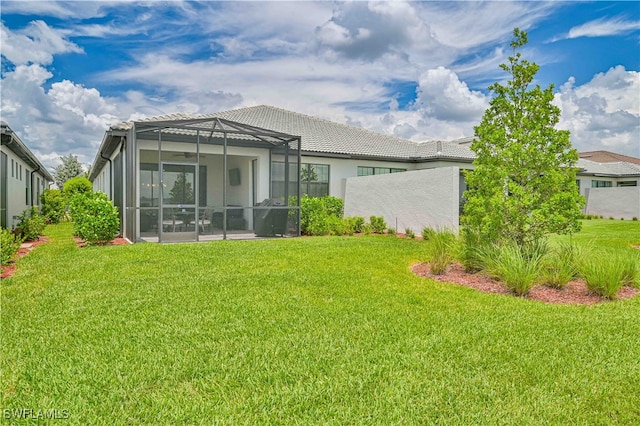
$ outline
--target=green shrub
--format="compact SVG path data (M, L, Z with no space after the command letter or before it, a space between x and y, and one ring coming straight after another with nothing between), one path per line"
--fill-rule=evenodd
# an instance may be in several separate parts
M363 227L365 223L365 221L364 217L359 216L355 216L349 218L351 226L352 226L354 233L359 233L363 232Z
M482 255L482 259L485 265L484 270L493 277L501 281L517 295L526 295L529 291L539 276L540 272L542 257L539 252L525 249L512 242L508 242L502 245L495 245L484 249Z
M22 240L13 233L7 229L2 228L0 231L0 265L5 265L12 261L17 253L20 247Z
M56 224L60 222L64 217L66 210L66 199L62 191L55 189L47 189L41 194L42 214L48 223Z
M373 233L382 234L383 234L385 230L387 227L386 223L383 217L374 216L370 216L370 218L369 218L372 230Z
M120 226L118 212L118 210L103 192L88 192L86 193L78 193L73 196L70 201L70 208L71 218L73 222L75 234L86 241L90 244L98 244L105 243L111 240L118 234Z
M553 288L564 288L568 282L572 280L577 274L577 262L579 258L578 248L570 244L561 244L553 250L543 259L540 277L540 283Z
M74 195L78 193L88 193L93 192L93 186L91 182L87 178L83 176L77 176L68 180L64 184L63 190L66 196L70 199Z
M44 230L46 223L45 219L39 212L38 207L34 206L26 210L18 217L18 223L16 229L17 234L25 241L32 241L37 240Z
M396 236L396 230L393 228L387 228L387 235L392 236Z
M466 273L474 273L484 269L483 254L485 249L493 244L487 241L483 240L480 233L475 231L468 227L463 227L455 246L455 257L464 267Z
M623 275L622 280L624 285L640 288L640 257L634 252L629 251L624 255L620 254L617 261L621 262L621 267L623 271Z
M413 239L415 239L415 234L412 229L408 228L405 229L405 234L408 238Z
M452 231L445 229L435 231L431 238L429 244L428 252L429 256L430 269L433 274L438 275L445 273L448 267L454 260L452 252L455 241L455 235Z
M632 221L638 221L638 217L634 217L633 216Z
M596 260L594 255L580 261L579 273L584 279L589 290L607 299L614 299L619 289L624 285L625 277L625 264L619 260L616 253L608 252L599 252ZM602 261L602 259L607 259L607 261Z
M344 202L340 198L329 196L320 198L318 197L310 197L306 195L300 199L301 213L301 233L307 235L328 235L338 231L342 225L337 225L336 219L342 222L342 218Z
M363 227L362 231L364 235L369 235L373 232L372 227L370 223L365 223L363 226Z
M432 228L428 226L424 227L421 233L423 240L427 240L431 239L434 235L436 231Z

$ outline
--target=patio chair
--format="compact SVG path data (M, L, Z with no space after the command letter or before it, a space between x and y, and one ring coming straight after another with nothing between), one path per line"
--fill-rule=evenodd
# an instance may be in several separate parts
M209 208L206 208L202 213L198 221L200 229L202 233L205 233L205 228L209 228L211 231L211 227L213 218L213 209Z
M176 219L175 215L171 213L170 218L166 219L163 219L162 226L163 224L163 230L166 231L171 230L171 232L176 232L176 227L182 228L182 227L184 223L182 220Z

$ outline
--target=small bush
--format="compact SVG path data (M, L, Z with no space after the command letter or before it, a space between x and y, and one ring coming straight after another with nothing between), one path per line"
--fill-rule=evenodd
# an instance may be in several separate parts
M408 238L412 239L415 239L415 234L412 229L408 228L406 228L405 230L405 234Z
M387 227L386 223L383 217L374 216L370 216L369 221L370 219L370 224L373 232L379 234L383 234L385 230Z
M482 256L486 272L495 278L501 281L517 295L526 295L534 284L540 273L541 256L533 250L529 250L522 248L516 244L510 242L500 246L495 246L485 249Z
M330 196L324 197L310 197L307 194L300 199L301 213L301 232L306 235L325 235L334 234L338 232L342 226L342 220L344 201L339 198Z
M577 261L579 258L577 247L569 244L561 244L548 255L544 259L542 263L540 283L553 288L564 288L568 282L572 280L577 274Z
M432 238L436 232L433 228L426 226L428 227L424 227L421 233L423 240L428 240Z
M118 234L120 226L118 212L118 210L103 192L92 192L90 193L80 193L76 194L71 198L70 205L70 209L71 217L73 221L75 234L79 237L85 240L90 244L98 244L105 243L111 240Z
M26 210L18 217L18 224L16 228L17 233L24 241L32 241L37 240L44 230L46 223L45 219L39 212L38 207L34 206Z
M589 290L607 299L614 299L619 289L624 285L625 275L625 270L624 263L619 261L617 255L612 253L609 254L600 252L598 258L590 257L581 261L579 270L580 274L584 279ZM609 260L604 262L600 258L600 256Z
M472 273L478 272L484 268L484 264L482 258L482 254L485 248L491 245L489 242L483 240L480 233L474 231L470 228L464 227L461 232L455 247L455 255L458 260L465 268L465 272ZM425 232L423 229L423 239Z
M629 252L624 255L620 255L616 260L621 263L621 267L623 272L622 280L624 285L640 288L640 256L635 255L637 253Z
M64 183L63 190L66 196L70 199L74 195L80 193L89 193L93 191L93 186L91 182L85 177L81 176L77 176L68 180Z
M634 217L633 216L632 221L638 221L638 217Z
M17 236L7 229L2 228L0 231L0 264L5 265L12 261L17 253L20 247L22 240Z
M453 257L452 253L455 240L455 235L452 231L444 229L436 231L430 240L429 251L430 269L433 274L438 275L445 273L448 267L453 261Z
M387 235L392 236L396 236L396 230L393 228L387 228Z
M363 229L363 227L365 223L365 218L360 216L355 216L350 218L351 222L351 226L353 227L353 231L356 233L361 233Z
M615 220L615 218L611 216L610 215L609 220Z
M60 190L54 189L47 189L41 194L42 214L47 222L54 224L59 223L64 217L66 210L66 199L64 195Z
M372 227L370 223L366 223L363 227L362 231L364 235L370 235L372 232Z

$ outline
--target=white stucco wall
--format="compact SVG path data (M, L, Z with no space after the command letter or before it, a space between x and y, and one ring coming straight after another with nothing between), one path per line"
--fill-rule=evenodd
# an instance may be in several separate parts
M345 205L345 216L362 216L366 218L372 215L384 217L388 227L397 227L397 232L403 232L407 227L419 234L426 225L435 228L449 228L457 233L459 225L460 172L458 167L447 167L435 169L418 170L392 174L346 178Z
M7 155L7 168L6 172L7 180L7 228L14 228L18 223L17 217L30 207L31 199L36 207L41 205L39 196L49 187L49 183L42 174L37 172L32 174L33 169L19 157L10 149L2 144L1 151ZM29 185L31 190L29 194L26 192Z
M590 188L586 189L586 196L587 202L585 210L587 214L601 215L606 218L613 217L617 219L632 219L633 217L640 218L640 186L634 187L596 188Z

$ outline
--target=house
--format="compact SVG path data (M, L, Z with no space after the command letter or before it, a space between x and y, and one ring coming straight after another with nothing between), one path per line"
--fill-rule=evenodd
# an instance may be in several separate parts
M40 197L43 192L54 180L50 173L27 147L6 122L2 121L0 125L0 136L1 140L0 147L1 154L0 163L0 225L4 228L15 228L18 221L17 217L32 206L40 206Z
M121 210L124 236L135 241L193 241L221 238L246 238L250 236L299 235L299 208L295 197L332 195L345 199L345 215L383 216L389 226L419 230L425 225L457 228L459 209L465 187L461 170L473 168L474 154L467 139L459 141L435 141L419 143L270 106L261 105L206 115L178 114L116 124L106 132L90 173L95 189L106 192ZM624 182L633 169L613 169L611 179ZM590 162L580 166L586 171L593 167Z

